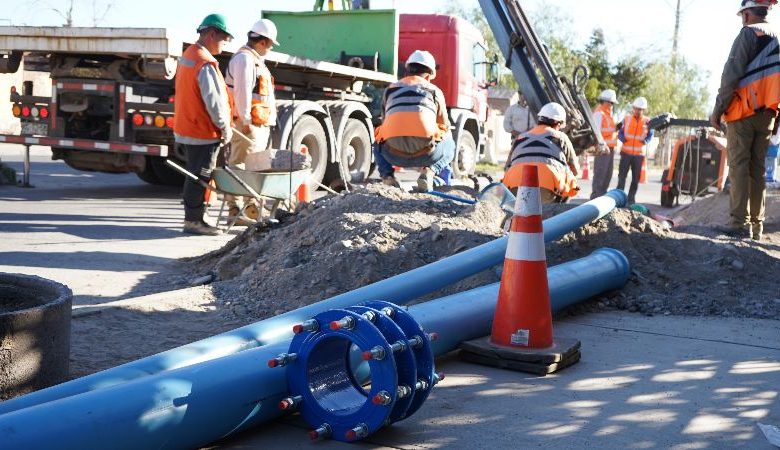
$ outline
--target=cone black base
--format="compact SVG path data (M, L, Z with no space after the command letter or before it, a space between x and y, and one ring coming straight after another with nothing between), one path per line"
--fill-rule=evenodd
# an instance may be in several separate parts
M493 345L490 341L490 336L461 343L460 355L462 360L484 365L529 373L542 376L559 371L578 362L581 356L580 350L581 344L578 339L556 338L552 347L540 349L514 348Z

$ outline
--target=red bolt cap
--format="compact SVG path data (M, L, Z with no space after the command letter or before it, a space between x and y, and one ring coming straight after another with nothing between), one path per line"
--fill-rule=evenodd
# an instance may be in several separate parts
M365 351L363 352L362 353L362 358L364 361L368 361L373 359L373 356L371 352L369 351Z
M270 359L268 362L268 367L270 368L274 368L278 367L279 363L280 362L276 359Z
M318 431L314 430L312 430L308 432L309 438L313 441L319 439L320 436Z
M435 332L431 333L430 332L429 337L430 341L437 341L439 338L439 334Z
M332 321L329 326L331 330L337 330L341 329L341 324L337 321Z
M303 326L302 324L298 324L293 326L293 332L294 334L298 334L304 331Z
M351 430L346 431L345 436L348 440L353 440L357 439L357 434L354 430L350 429Z

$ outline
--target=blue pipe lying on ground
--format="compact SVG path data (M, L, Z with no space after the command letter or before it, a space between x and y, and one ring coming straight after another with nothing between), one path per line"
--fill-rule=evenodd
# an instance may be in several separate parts
M268 368L267 361L288 350L289 339L276 343L78 395L27 408L0 416L0 441L2 448L25 449L97 449L196 448L280 416L278 402L288 395L284 370ZM460 342L489 334L499 285L497 283L409 307L409 311L426 330L439 332L439 339L431 344L434 354L441 355L457 348ZM587 257L549 268L548 273L552 309L556 311L603 292L621 288L629 278L630 267L625 255L614 249L599 249Z
M0 414L114 385L138 378L182 367L236 353L252 348L287 340L292 336L291 326L326 310L346 307L370 300L383 300L401 304L430 293L473 275L503 262L506 249L507 238L503 237L436 262L277 316L170 350L0 403ZM544 242L551 242L573 230L607 214L617 207L625 206L628 196L621 190L613 190L604 195L544 221Z

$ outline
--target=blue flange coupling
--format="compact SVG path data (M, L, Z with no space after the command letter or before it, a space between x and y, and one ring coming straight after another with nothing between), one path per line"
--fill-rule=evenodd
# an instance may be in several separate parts
M436 373L430 342L436 339L435 333L426 334L410 314L396 305L387 302L373 301L349 308L326 311L294 327L295 335L287 352L269 361L271 367L285 367L290 396L280 402L280 409L290 410L299 409L304 419L314 428L309 434L313 440L329 438L347 442L363 439L383 426L404 419L417 411L428 396L433 386L443 379L443 374Z

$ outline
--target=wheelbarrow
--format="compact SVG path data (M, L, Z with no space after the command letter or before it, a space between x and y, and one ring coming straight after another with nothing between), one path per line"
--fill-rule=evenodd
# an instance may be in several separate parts
M179 172L204 187L223 196L217 221L221 220L226 201L224 195L229 195L254 198L257 202L262 204L263 199L268 199L273 201L269 217L273 218L275 213L282 201L290 199L304 182L310 177L311 169L306 169L291 171L250 171L238 169L232 169L228 167L216 168L212 171L212 178L216 186L210 185L182 167L168 159L166 163ZM248 204L245 204L237 216L228 221L227 232L233 227L238 217L244 214Z

